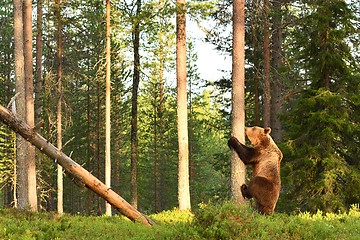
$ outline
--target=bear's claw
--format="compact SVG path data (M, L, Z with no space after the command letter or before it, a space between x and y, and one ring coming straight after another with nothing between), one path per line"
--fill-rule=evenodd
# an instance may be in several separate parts
M241 191L244 198L246 197L246 193L247 187L244 183L241 187Z
M239 142L237 138L233 136L231 136L231 137L228 141L228 146L231 150L232 149L234 145L235 145Z

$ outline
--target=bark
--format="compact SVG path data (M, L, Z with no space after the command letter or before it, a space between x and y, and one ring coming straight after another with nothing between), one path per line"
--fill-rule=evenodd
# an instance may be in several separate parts
M37 25L36 46L36 68L35 89L35 121L36 123L40 122L41 118L42 110L42 93L41 95L43 85L42 72L42 62L43 48L42 44L43 44L42 36L43 12L43 0L38 0L37 3Z
M155 89L154 100L154 106L153 110L154 116L154 126L153 124L154 136L153 142L154 148L154 167L153 171L154 185L154 212L158 212L159 210L158 206L159 196L159 186L158 182L159 168L158 149L158 143L159 141L157 131L158 133L157 127L158 123L157 122L157 116L158 112L157 107L157 92Z
M253 48L254 68L254 91L255 97L254 95L255 101L255 110L254 108L255 114L255 120L254 124L259 127L260 118L259 97L259 75L260 63L259 58L257 53L259 45L258 46L257 31L257 24L258 18L257 14L252 14L251 24L252 26L253 44ZM257 5L258 0L253 0L252 3L252 9L254 9L258 8L258 3Z
M94 150L92 146L93 138L93 130L94 130L91 126L91 113L90 111L92 107L92 102L90 96L90 80L88 77L87 82L87 131L87 140L88 144L87 151L87 165L88 169L93 169L93 160L94 158L90 156L94 156ZM89 215L90 215L93 209L92 210L93 202L93 194L92 192L88 192L87 197L87 210Z
M187 105L186 75L186 19L185 10L186 12L185 0L177 0L176 29L176 64L177 86L177 120L179 153L178 166L178 194L179 210L186 210L191 209L189 182L189 160L188 137Z
M163 135L164 129L164 123L163 119L164 111L164 89L163 85L164 80L163 73L164 60L162 56L162 52L161 50L160 62L159 83L159 107L158 112L159 120L158 118L159 126L159 131L158 129L159 135L160 149L164 149L165 148L164 143L164 133ZM165 157L163 151L160 151L158 157L159 155L158 168L158 191L159 191L158 195L159 201L158 205L159 211L163 209L164 204L164 200L166 196L166 194L164 194L165 190L165 180L164 161Z
M108 188L112 187L111 186L111 154L110 150L111 142L111 138L110 111L110 76L111 72L110 66L111 68L110 49L110 0L106 0L106 101L105 105L106 111L106 127L105 156L105 183ZM108 203L106 203L106 215L111 217L111 205Z
M100 180L101 178L101 166L100 168L101 156L100 148L101 140L100 132L101 130L101 101L100 97L101 93L101 88L100 83L101 82L97 81L97 117L96 136L96 160L97 176ZM99 196L97 198L97 214L101 216L102 212L101 200Z
M272 53L273 61L272 59L273 68L273 72L272 99L271 110L272 114L271 118L272 136L276 142L282 141L282 128L280 118L282 107L283 100L281 93L281 77L279 73L280 69L282 66L282 30L281 1L273 1L273 12L274 10L273 19L273 38Z
M263 122L263 126L265 127L269 127L270 125L271 113L270 114L271 108L271 95L270 74L270 44L269 23L269 11L270 7L269 4L269 0L264 0L264 54L264 101Z
M61 165L78 185L81 185L89 188L116 208L125 216L131 220L137 222L150 226L154 224L149 218L138 211L128 203L120 196L85 169L50 143L27 124L19 119L7 109L0 104L0 120L7 125L14 131L19 134L28 141L49 157L55 160L55 162Z
M35 59L36 57L35 74L34 89L35 97L34 101L35 115L35 123L38 123L42 121L43 114L43 106L42 102L43 98L43 88L42 67L43 45L42 35L43 27L43 0L38 0L37 4L36 33L37 31L36 38L36 54ZM42 166L42 160L40 156L39 152L36 152L36 162L38 166ZM47 202L44 198L39 198L40 202L39 204L40 208L46 208ZM40 180L40 186L37 187L41 189L45 187ZM43 178L43 174L39 170L38 176ZM38 131L40 132L40 128Z
M140 41L140 23L138 19L136 19L134 25L133 39L134 53L134 74L133 78L132 99L132 110L131 133L131 183L130 181L131 189L131 203L136 209L138 205L138 193L137 174L138 152L137 125L138 103L137 98L138 100L138 91L140 79L140 57L139 53ZM139 16L141 11L141 0L137 0L137 9L136 16Z
M158 34L159 42L159 64L158 81L159 85L156 84L156 88L154 100L155 100L154 107L154 175L154 212L159 212L161 208L162 203L161 193L164 189L161 189L161 182L160 173L161 165L163 157L162 157L160 149L163 149L163 135L162 131L163 123L162 117L163 105L163 75L164 49L164 40L163 42L164 31L162 27L163 25L163 20L161 16L159 16L160 28L161 28ZM159 0L159 7L164 7L164 3L163 0Z
M20 119L25 120L25 113L26 109L25 100L25 85L23 44L23 17L22 0L15 0L14 3L14 55L15 61L14 65L15 69L16 91L18 95L16 99L16 113ZM17 133L16 142L16 165L17 179L15 189L18 192L15 192L15 196L17 196L15 200L15 207L18 207L20 209L26 209L28 205L27 189L26 168L25 169L26 162L26 158L27 146L25 143L26 141Z
M120 194L121 171L120 167L121 167L120 160L121 162L120 143L120 136L119 131L115 131L115 135L114 152L116 153L115 156L115 184L116 190L117 188ZM115 126L119 126L119 119L118 114L115 114L115 123L114 121ZM119 101L117 97L115 97L115 102L118 103L118 101Z
M58 97L57 102L57 148L61 150L62 148L62 94L63 96L62 89L62 31L61 16L60 12L61 8L61 0L56 0L56 5L55 14L57 21L57 79L58 83L57 90ZM59 214L63 214L63 170L61 165L57 165L57 210Z
M32 32L32 0L25 0L23 4L24 8L23 10L24 32L24 60L25 82L25 88L26 110L26 122L31 126L29 127L34 127L34 94L33 73ZM29 143L25 143L28 145L27 150L27 159L26 170L28 185L28 198L30 210L37 211L37 195L36 170L35 151L35 147Z
M233 58L232 63L232 105L231 128L232 135L238 138L241 142L245 142L245 102L244 93L245 87L244 83L245 73L244 75L245 67L245 23L244 14L245 0L233 0L233 47L232 54ZM243 203L244 199L242 195L240 187L245 183L245 166L238 156L235 151L232 151L231 160L231 193L233 201L237 203Z

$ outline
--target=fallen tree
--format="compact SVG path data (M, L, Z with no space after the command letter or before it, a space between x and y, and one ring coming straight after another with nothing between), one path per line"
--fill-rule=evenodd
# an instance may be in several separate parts
M14 131L19 134L28 141L49 157L53 159L65 169L67 173L71 175L73 180L78 184L85 186L103 198L109 203L120 211L125 216L131 220L137 222L150 226L154 224L153 221L133 207L120 196L85 169L78 164L60 150L50 143L38 133L36 131L37 127L32 128L24 122L19 119L8 109L1 105L0 106L0 120L10 127Z

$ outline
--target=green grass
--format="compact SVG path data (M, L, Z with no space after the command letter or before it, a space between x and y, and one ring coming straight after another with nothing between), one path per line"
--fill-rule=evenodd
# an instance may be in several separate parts
M293 215L277 213L271 216L264 216L257 213L247 206L236 206L227 202L220 205L203 205L193 213L176 210L166 211L150 216L157 224L151 228L130 221L123 217L117 216L111 217L75 216L65 215L60 218L57 214L45 213L33 213L17 211L12 209L6 209L0 210L0 239L77 239L176 239L337 239L360 239L360 209L355 205L348 213L326 214L319 212L315 214L304 213Z

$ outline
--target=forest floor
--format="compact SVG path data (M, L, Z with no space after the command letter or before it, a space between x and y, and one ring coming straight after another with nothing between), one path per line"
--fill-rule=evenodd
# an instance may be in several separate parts
M235 206L230 203L224 203L220 205L203 205L193 213L176 210L162 212L148 216L158 224L151 227L132 222L121 216L106 217L86 216L59 215L52 213L36 213L22 212L11 209L0 209L0 239L72 239L139 239L143 240L152 239L250 239L360 239L360 213L359 206L353 206L349 212L336 214L325 214L321 212L314 214L306 213L294 214L276 213L271 216L264 216L257 213L247 206Z

